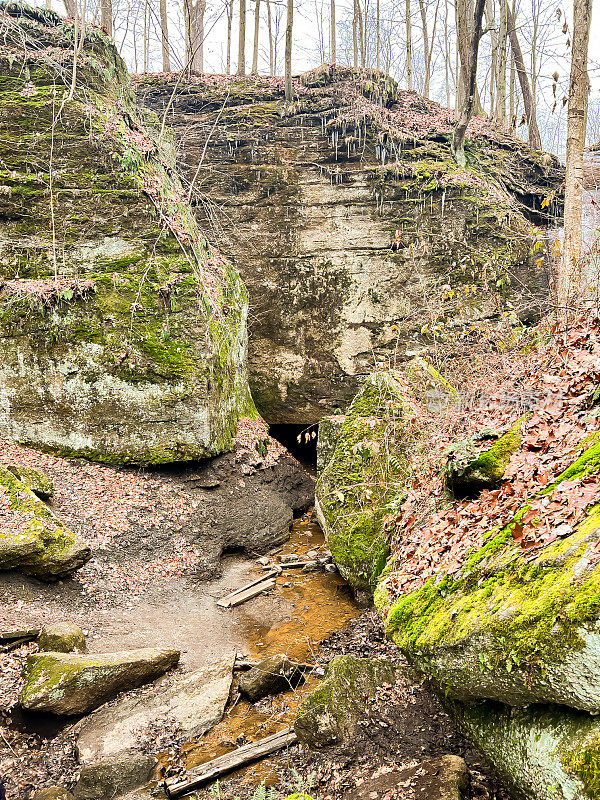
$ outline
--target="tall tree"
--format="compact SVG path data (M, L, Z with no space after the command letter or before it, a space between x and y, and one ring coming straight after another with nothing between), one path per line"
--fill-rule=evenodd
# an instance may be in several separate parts
M353 65L356 70L359 67L358 54L358 0L353 0L353 9L352 28L353 50Z
M254 75L258 75L258 60L259 40L260 18L260 0L255 0L254 30L253 50L253 54L251 74Z
M330 0L330 62L335 65L336 59L336 11L335 0ZM377 1L379 5L379 0L377 0Z
M101 7L101 25L107 32L109 36L113 36L113 11L112 0L101 0L100 9Z
M268 29L269 51L269 72L270 76L274 76L274 52L273 29L271 9L271 0L265 0L267 9L267 25Z
M506 125L506 110L507 88L506 83L507 59L508 47L507 49L508 29L507 10L506 3L500 1L500 16L498 34L498 45L496 71L496 100L494 104L494 120L501 125Z
M171 71L170 61L169 42L167 7L167 0L159 0L159 11L161 36L162 66L163 72L167 73Z
M287 0L287 14L286 21L285 44L285 100L290 102L293 98L292 75L292 54L293 32L293 0Z
M423 52L425 72L423 87L423 94L427 99L429 96L430 72L431 59L429 49L429 41L428 28L427 11L428 11L425 0L419 0L419 9L421 18L423 47Z
M185 29L186 33L186 67L193 72L204 72L204 20L206 5L206 0L184 0Z
M541 139L535 113L535 107L523 56L520 45L517 33L515 16L509 6L507 0L500 0L506 6L509 39L511 46L511 50L514 57L515 67L520 86L524 104L525 114L528 125L528 133L529 143L532 148L538 150L542 150Z
M408 91L412 91L413 87L412 50L412 37L411 14L411 4L410 0L405 0L405 29L406 35L405 58L407 81L407 87Z
M246 71L245 58L246 23L246 0L239 0L239 28L238 51L238 58L237 75L244 76Z
M557 278L557 297L559 308L565 311L581 287L583 159L586 132L588 101L590 86L588 71L588 53L592 6L593 0L573 0L573 22L571 67L568 102L564 229L564 245L562 258Z
M464 99L454 131L452 141L452 152L458 164L464 166L466 162L464 150L464 143L466 131L470 120L474 112L477 86L476 82L479 44L482 34L482 23L485 4L486 0L475 0L475 6L471 40L468 55L468 71L467 80L464 90Z
M233 0L225 0L225 5L227 25L226 52L226 75L231 75L231 58L232 36L233 10Z
M380 69L380 59L381 41L380 18L380 0L376 0L376 68L378 72Z

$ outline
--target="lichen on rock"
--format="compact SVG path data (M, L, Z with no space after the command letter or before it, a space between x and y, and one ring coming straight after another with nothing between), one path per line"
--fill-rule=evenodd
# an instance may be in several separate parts
M329 664L323 681L303 702L299 709L294 728L299 740L309 747L316 748L346 742L351 738L357 722L366 713L365 700L374 696L378 688L387 685L394 685L401 676L406 674L404 670L391 662L344 655L334 657Z
M41 448L113 463L159 463L204 458L230 449L239 417L256 415L247 386L246 347L247 293L236 272L200 232L176 172L171 140L151 114L137 113L125 66L109 38L98 28L88 26L71 96L72 23L42 10L11 3L0 7L0 23L4 44L0 59L2 108L0 154L5 190L0 197L0 331L0 380L3 386L0 426L3 435Z
M457 576L440 572L420 589L403 596L394 603L386 619L387 631L412 662L429 675L445 693L461 699L488 698L514 706L551 702L600 713L600 689L597 678L600 667L600 565L590 557L600 541L600 508L592 497L585 517L575 528L567 529L552 543L528 559L515 541L521 521L532 504L526 504L508 525L491 533L480 551L472 553ZM541 498L549 496L564 483L600 470L600 443L589 446L552 484L544 489ZM543 518L543 504L539 513Z
M11 470L0 465L0 570L17 570L47 581L58 580L79 568L89 560L91 551L87 543L64 526L46 505L37 497L26 483L19 480Z
M315 508L336 565L359 597L370 596L389 553L388 537L383 525L386 503L401 491L407 459L407 451L416 435L413 424L415 417L408 388L400 374L382 371L370 375L352 402L338 435L333 454L318 478L315 497Z

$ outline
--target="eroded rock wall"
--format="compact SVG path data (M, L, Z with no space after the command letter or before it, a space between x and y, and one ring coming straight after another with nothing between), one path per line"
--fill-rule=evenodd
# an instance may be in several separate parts
M197 76L185 82L174 76L149 76L137 83L137 101L159 112L176 132L182 171L191 182L197 218L235 262L250 292L249 351L251 391L259 409L268 422L312 423L347 406L362 378L380 362L393 362L426 350L434 342L455 348L473 325L496 324L502 311L529 319L538 315L546 297L547 275L534 261L543 251L531 252L539 233L535 226L545 221L541 200L557 184L558 170L551 158L530 152L522 143L477 121L468 145L468 168L460 171L450 156L451 117L448 111L411 93L398 92L394 82L379 72L322 67L295 83L296 101L286 105L280 79Z
M174 155L168 133L161 132L154 114L137 114L126 69L113 44L100 29L89 27L73 79L72 25L54 14L19 4L0 5L0 29L4 43L0 57L0 333L0 435L65 454L118 463L159 463L204 458L231 449L239 418L256 414L247 385L247 293L237 273L201 234L175 170Z

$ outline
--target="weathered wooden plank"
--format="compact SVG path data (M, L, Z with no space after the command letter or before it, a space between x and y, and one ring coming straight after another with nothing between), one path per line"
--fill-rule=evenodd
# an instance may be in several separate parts
M229 602L229 607L235 607L259 595L263 592L271 589L276 586L276 578L271 578L237 595L231 600Z
M269 755L297 742L297 738L292 728L287 728L280 732L259 741L245 745L231 752L199 766L188 771L184 777L173 777L165 781L165 789L169 798L175 798L192 791L204 784L232 771Z
M217 605L224 608L228 608L232 605L231 601L237 596L258 585L276 576L281 571L276 569L271 569L270 571L262 576L225 596L217 601Z
M40 633L40 628L34 629L19 630L7 631L0 631L0 643L6 643L25 638L32 640L38 637Z

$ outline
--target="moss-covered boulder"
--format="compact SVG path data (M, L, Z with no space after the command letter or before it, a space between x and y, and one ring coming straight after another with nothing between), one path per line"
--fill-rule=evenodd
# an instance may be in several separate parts
M345 415L331 415L333 416L324 417L319 421L317 447L317 475L320 476L334 454L337 441L340 432L343 426L345 419Z
M77 655L69 653L37 653L28 656L23 668L24 685L19 696L20 707L28 710L48 712L58 715L73 715L84 714L112 699L120 692L136 688L160 676L179 662L180 651L155 648L145 648L138 650L89 655Z
M370 375L352 402L339 432L333 454L320 476L316 487L315 508L335 562L359 599L370 597L389 552L388 538L383 526L386 504L401 491L405 477L408 451L416 435L408 422L413 417L407 385L399 373L381 371Z
M393 685L404 672L401 668L388 661L361 658L346 655L334 657L328 666L324 681L303 702L299 709L294 728L299 740L308 746L314 748L343 743L351 738L357 723L366 714L365 701L376 694L377 689L385 685Z
M73 24L50 12L17 4L0 5L0 31L4 45L0 58L0 167L0 384L2 388L0 434L34 446L115 463L155 463L201 459L230 449L238 418L255 414L247 385L246 352L247 293L235 270L202 236L176 172L172 142L153 114L137 112L125 66L109 38L99 28L88 27L72 86Z
M8 465L8 469L20 480L30 487L36 496L45 501L50 500L54 493L54 485L52 479L41 471L31 467L25 466Z
M73 572L87 562L92 554L90 548L84 540L70 531L33 492L27 484L17 479L13 472L0 465L0 570L17 570L47 581L57 580Z
M482 490L495 487L501 482L511 457L521 447L522 420L518 420L507 433L501 436L492 429L484 429L470 439L457 444L448 451L448 459L445 469L446 482L451 491L458 496L473 495Z
M38 639L38 647L40 651L59 652L66 653L75 652L82 653L86 651L86 638L82 629L74 623L62 622L59 622L46 625L41 629Z
M470 705L450 703L448 710L461 729L491 760L497 773L512 791L510 795L527 800L588 800L600 797L600 721L597 717L558 706L532 707L524 709L511 709L492 703Z
M596 497L587 495L587 514L574 528L564 523L552 529L551 517L546 526L545 511L562 492L600 470L600 443L590 445L575 462L536 498L532 498L502 530L492 531L483 547L471 555L457 574L438 573L421 588L395 601L386 620L388 632L410 660L435 681L445 694L463 699L488 698L514 706L552 702L600 714L600 564L596 556L600 545L600 508ZM555 540L531 555L518 544L526 525L540 526Z

